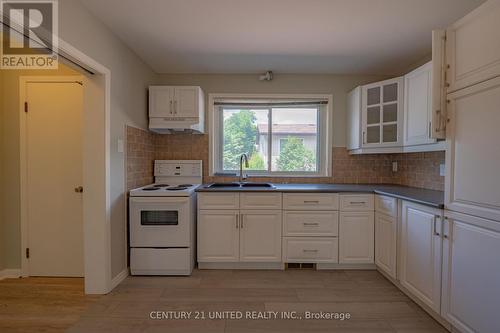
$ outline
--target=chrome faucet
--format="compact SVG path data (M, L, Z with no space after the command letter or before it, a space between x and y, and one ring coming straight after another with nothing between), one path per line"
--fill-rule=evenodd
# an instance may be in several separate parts
M247 175L244 175L243 172L243 159L245 162L245 167L248 168L249 166L247 153L246 155L245 153L240 156L239 167L240 165L239 181L240 183L247 179Z

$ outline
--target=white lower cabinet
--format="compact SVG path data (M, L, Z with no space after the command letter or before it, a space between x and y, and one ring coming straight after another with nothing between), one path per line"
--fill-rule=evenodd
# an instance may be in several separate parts
M396 271L397 253L396 249L397 245L397 218L377 212L375 214L375 263L377 267L385 272L392 278L396 279Z
M500 222L493 221L457 213L445 212L443 252L443 282L441 315L461 331L466 332L496 333L500 331L500 317L498 313L500 306L500 261L498 257L500 253Z
M239 245L240 241L239 230L239 210L200 210L198 215L197 228L197 258L198 262L235 262L239 261Z
M240 213L240 246L239 257L240 261L249 262L281 262L281 241L282 215L281 210L258 211L242 210Z
M425 304L437 313L440 313L441 289L441 267L442 253L441 226L441 217L442 211L431 207L403 201L402 204L400 252L401 255L399 276L401 285L405 288Z
M374 260L374 211L368 212L340 212L339 225L339 263L344 264L373 264Z
M237 263L241 262L250 263L280 263L282 246L281 240L282 226L281 193L264 193L261 197L253 193L201 193L198 197L197 244L198 263ZM223 209L219 207L229 207L237 209ZM243 207L250 207L253 209L243 209ZM268 207L278 208L272 210Z
M293 263L338 263L338 238L334 237L286 237L283 242L283 254L286 262Z

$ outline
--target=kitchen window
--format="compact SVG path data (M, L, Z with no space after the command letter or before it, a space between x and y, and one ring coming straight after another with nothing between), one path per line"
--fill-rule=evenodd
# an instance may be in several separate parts
M330 112L331 98L324 96L320 98L244 98L216 98L210 97L212 108L211 149L210 153L212 170L211 174L220 175L234 175L239 173L239 161L241 154L246 153L249 159L249 167L244 170L250 176L330 176L330 125L331 121Z

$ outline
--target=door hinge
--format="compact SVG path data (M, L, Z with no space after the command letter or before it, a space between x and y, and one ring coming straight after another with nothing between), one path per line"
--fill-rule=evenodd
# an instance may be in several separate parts
M28 113L28 102L25 102L24 105L24 112L27 113Z
M28 248L26 248L26 258L29 259L30 255L30 249Z

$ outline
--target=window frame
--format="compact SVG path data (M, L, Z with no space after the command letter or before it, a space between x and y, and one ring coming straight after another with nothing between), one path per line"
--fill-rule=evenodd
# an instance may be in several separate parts
M214 104L220 102L244 101L245 103L254 102L271 102L288 101L307 102L308 100L315 101L321 100L327 102L323 107L318 108L318 141L316 154L318 165L317 171L295 171L289 172L265 170L265 171L246 170L246 174L250 177L331 177L332 173L332 165L331 156L332 152L333 104L333 96L322 94L209 94L208 98L209 158L209 172L210 176L236 176L238 172L222 170L223 136L223 112L219 111L223 108ZM268 150L271 149L272 140L268 133ZM269 121L269 127L272 123L272 115L270 112ZM261 108L266 110L270 108L266 106ZM272 155L271 150L267 154Z

